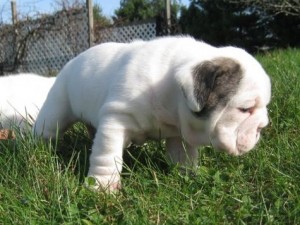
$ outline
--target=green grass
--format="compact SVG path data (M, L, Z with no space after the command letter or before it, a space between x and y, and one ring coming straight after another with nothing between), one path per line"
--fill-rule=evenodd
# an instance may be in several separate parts
M88 157L91 144L83 127L79 124L57 143L49 143L33 140L31 136L18 136L16 140L0 142L0 224L146 224L300 224L300 102L300 50L288 49L290 50L279 50L257 57L271 76L273 86L272 101L269 107L271 123L263 133L262 139L256 149L241 157L235 157L216 152L210 147L200 148L199 167L196 173L184 175L176 166L169 165L165 160L163 143L151 142L140 147L131 147L125 155L125 166L122 178L122 190L114 195L87 190L83 184L88 165Z

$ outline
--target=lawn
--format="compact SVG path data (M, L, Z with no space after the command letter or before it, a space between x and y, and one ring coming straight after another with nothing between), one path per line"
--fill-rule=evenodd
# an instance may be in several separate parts
M150 142L140 147L134 146L128 149L125 155L125 164L122 176L122 191L113 195L89 190L84 185L91 143L84 127L78 124L57 142L47 143L35 140L29 135L16 134L18 139L0 142L0 224L87 224L235 224L300 224L300 137L300 50L290 49L288 50L277 50L257 57L272 78L272 100L269 109L271 123L264 131L259 145L252 152L240 157L234 157L215 151L210 147L200 148L199 169L193 173L183 173L177 166L168 164L164 156L164 143Z

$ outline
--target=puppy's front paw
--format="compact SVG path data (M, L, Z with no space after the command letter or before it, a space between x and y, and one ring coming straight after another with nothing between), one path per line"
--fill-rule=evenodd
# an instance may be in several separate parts
M96 191L103 191L109 193L113 193L118 192L121 188L121 184L119 175L111 176L94 176L90 175L86 178L85 183L85 185L90 189Z

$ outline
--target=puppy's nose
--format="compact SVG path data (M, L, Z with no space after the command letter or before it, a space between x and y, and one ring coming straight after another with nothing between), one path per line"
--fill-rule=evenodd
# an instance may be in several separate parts
M258 141L260 137L260 133L262 129L262 127L258 127L257 129L256 136L256 141Z
M258 127L257 129L257 133L260 133L263 128L264 127Z

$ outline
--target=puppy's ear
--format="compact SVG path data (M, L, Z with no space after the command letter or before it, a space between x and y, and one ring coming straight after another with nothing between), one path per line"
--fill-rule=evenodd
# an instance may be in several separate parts
M218 69L218 65L217 65L211 61L205 61L195 66L192 70L192 75L194 87L193 88L193 95L192 95L194 99L186 99L189 101L196 102L197 106L195 107L196 111L192 110L192 111L197 112L199 112L202 110L206 103L210 94L213 89Z
M222 89L220 95L225 96L229 94L232 81L234 76L233 75L240 71L240 65L232 59L228 58L220 57L210 60L204 61L198 64L192 68L191 77L192 75L192 87L185 86L183 85L182 89L187 100L190 110L196 113L200 112L206 105L212 92L220 92L216 89ZM237 86L235 81L233 86ZM225 87L228 86L228 88Z

